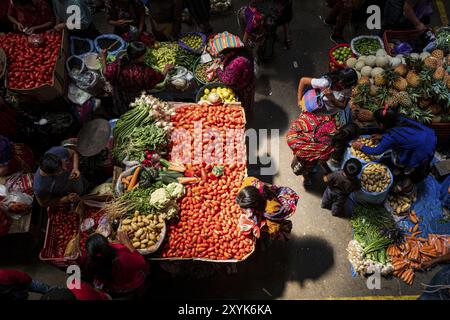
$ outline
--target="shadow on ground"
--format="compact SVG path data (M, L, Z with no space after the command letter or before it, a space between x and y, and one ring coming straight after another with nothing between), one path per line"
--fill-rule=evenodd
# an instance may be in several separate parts
M299 238L295 237L288 242L276 242L264 241L264 245L259 243L254 254L247 260L237 265L237 273L227 274L228 265L211 263L193 262L182 263L176 262L157 264L153 263L151 291L147 293L149 298L158 299L275 299L282 296L287 284L291 282L297 282L302 288L306 281L316 281L329 271L334 264L334 252L331 244L321 238L308 236ZM164 270L172 270L172 274Z

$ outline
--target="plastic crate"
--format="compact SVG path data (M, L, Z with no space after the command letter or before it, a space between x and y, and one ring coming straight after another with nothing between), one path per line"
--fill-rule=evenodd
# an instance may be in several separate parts
M58 267L63 268L80 262L81 256L79 249L72 257L64 257L65 248L57 248L57 235L55 232L55 227L54 222L55 216L59 210L64 210L68 211L64 214L78 214L74 212L70 212L69 207L49 207L47 211L48 213L48 220L46 230L44 246L39 255L40 260L51 263ZM80 218L78 217L77 235L79 236Z
M390 56L395 55L395 54L391 48L390 49L389 44L393 38L394 39L404 42L410 41L418 38L424 34L425 33L429 31L429 29L428 29L420 31L421 30L406 30L402 31L386 30L383 35L383 39L384 45L386 51Z
M342 69L346 68L346 63L342 64L338 63L332 54L336 49L343 47L347 47L351 49L351 48L350 44L344 43L346 44L340 44L332 48L328 53L328 55L330 59L330 68L335 69ZM356 57L354 53L352 51L352 57Z

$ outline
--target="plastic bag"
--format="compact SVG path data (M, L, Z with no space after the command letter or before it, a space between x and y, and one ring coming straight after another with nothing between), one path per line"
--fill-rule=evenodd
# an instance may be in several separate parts
M33 198L25 193L15 192L11 192L3 201L4 205L6 205L8 212L9 216L13 219L18 220L23 216L31 213Z
M100 234L107 238L109 237L112 231L112 227L108 216L109 215L105 214L100 219L98 223L98 226L96 230L96 233Z
M394 47L394 53L396 54L400 54L407 55L412 53L413 51L413 49L411 45L410 44L406 42L403 42Z
M78 105L82 105L89 100L92 96L92 95L74 85L75 84L69 84L68 97L69 100L73 103Z
M66 64L66 68L68 72L69 77L74 81L76 81L79 76L86 70L86 67L84 62L83 59L77 56L72 56L67 59Z

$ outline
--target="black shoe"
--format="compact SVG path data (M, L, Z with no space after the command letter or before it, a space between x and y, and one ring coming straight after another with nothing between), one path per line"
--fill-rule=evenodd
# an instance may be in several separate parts
M330 40L334 42L334 43L338 45L339 44L341 44L346 43L345 39L339 36L331 35L330 38Z

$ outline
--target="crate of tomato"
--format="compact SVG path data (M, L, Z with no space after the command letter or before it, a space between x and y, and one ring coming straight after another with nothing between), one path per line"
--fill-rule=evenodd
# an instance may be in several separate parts
M47 211L48 213L48 220L46 230L44 246L39 255L40 260L50 262L59 267L66 267L73 264L77 264L80 260L81 256L79 246L79 239L80 217L78 210L70 206L63 206L49 207Z
M186 188L186 195L179 202L180 210L179 219L169 224L166 240L162 247L160 259L173 260L195 260L215 262L238 262L247 259L254 251L255 239L251 236L241 234L238 226L238 222L242 212L239 206L235 202L235 198L246 175L245 114L240 104L213 106L192 104L180 106L172 120L175 129L187 130L194 136L194 122L201 120L202 126L203 162L197 163L188 161L194 153L195 139L191 139L190 149L183 139L174 138L172 152L172 160L186 164L185 178L182 180ZM232 137L226 135L234 129Z
M66 87L65 66L68 50L68 38L66 32L60 33L52 31L48 31L40 34L29 35L13 33L6 34L0 37L0 45L6 53L8 64L8 68L5 79L5 85L10 93L19 96L22 100L42 102L48 102L63 95Z
M330 62L329 67L330 65L330 70L343 69L347 67L346 62L348 59L355 56L352 51L350 45L351 44L339 44L331 49L328 54L329 56Z

